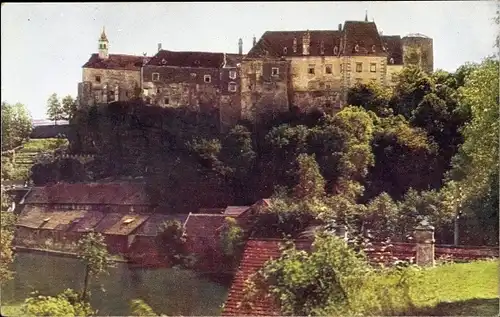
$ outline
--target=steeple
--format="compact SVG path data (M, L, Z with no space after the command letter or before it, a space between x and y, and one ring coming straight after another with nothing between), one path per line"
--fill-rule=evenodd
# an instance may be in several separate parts
M105 33L105 29L104 26L101 35L99 39L99 58L103 59L107 59L109 57L108 50L108 44L109 42Z
M368 18L367 9L365 12L365 22L368 22Z

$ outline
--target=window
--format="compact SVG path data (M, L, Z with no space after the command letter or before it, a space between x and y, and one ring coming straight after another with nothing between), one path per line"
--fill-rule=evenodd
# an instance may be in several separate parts
M164 59L162 59L161 63L164 65L168 62Z
M376 72L376 63L371 63L370 66L370 72Z
M101 76L95 76L95 80L97 83L101 83Z
M236 92L237 91L237 87L236 83L232 82L230 84L229 82L228 89L228 90L232 92Z
M156 94L160 94L161 92L161 88L157 88L156 92L158 93Z
M313 75L315 74L315 65L309 65L308 72L308 74Z
M394 64L394 59L392 58L391 57L389 63L392 64Z
M287 47L284 47L283 50L283 54L286 55L287 53Z
M338 53L338 49L336 45L334 48L334 52L333 50L334 55L337 55Z
M324 41L321 41L320 46L320 54L323 55L324 55L325 51Z
M155 81L159 81L160 77L159 73L152 73L152 80Z
M211 76L209 75L204 75L204 82L207 83L211 83Z
M344 66L342 62L340 65L340 72L342 73L344 69L344 67L342 66Z
M356 63L356 72L362 72L362 63Z
M164 104L167 105L169 104L169 98L165 98L164 100Z
M372 52L374 52L375 54L376 50L376 46L374 45L372 45Z
M190 73L190 76L194 78L198 75L195 73Z
M231 70L230 72L229 70L229 78L231 79L235 79L237 74L235 70Z
M325 73L328 74L332 74L332 65L325 65Z
M357 43L354 48L355 52L359 52L359 46Z
M114 91L109 91L108 95L109 97L109 101L114 101L115 99L115 95Z
M278 76L279 74L279 68L275 67L273 67L272 70L272 76Z
M293 52L296 53L297 51L297 40L298 39L294 38L293 43Z

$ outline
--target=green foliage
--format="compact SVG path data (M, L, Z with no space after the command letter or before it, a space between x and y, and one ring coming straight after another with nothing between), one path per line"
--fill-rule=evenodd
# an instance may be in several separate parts
M2 189L1 196L1 205L2 203L0 214L1 218L0 221L0 284L12 278L13 273L10 269L10 265L11 265L14 259L14 255L12 249L12 243L14 236L14 231L15 217L13 211L7 211L10 206L10 200L4 191Z
M12 105L2 101L1 108L1 126L2 151L10 150L22 144L26 140L28 139L32 129L32 120L29 112L24 105L19 103Z
M390 105L394 111L395 116L396 115L402 114L406 119L410 119L413 110L417 108L418 104L421 102L425 95L432 91L433 85L431 78L424 72L419 67L410 66L403 69L403 70L399 75L398 81L394 89L394 95L390 102Z
M61 120L63 117L63 109L58 97L56 93L54 93L48 98L47 103L47 110L46 115L47 113L47 118L54 121Z
M298 167L297 174L298 182L294 189L294 198L298 200L307 200L311 201L315 200L320 199L325 195L325 183L324 179L319 170L319 168L314 156L315 155L300 154L297 158Z
M251 132L245 127L241 125L237 125L231 129L224 139L221 154L223 162L230 167L234 176L239 180L243 180L250 172L255 161L256 153L253 148Z
M146 302L141 299L135 299L130 301L130 309L132 313L132 316L159 316L153 310Z
M368 236L373 240L383 241L394 236L398 223L397 221L398 217L398 206L387 193L384 192L372 199L367 205L366 212L363 216L363 230L364 236Z
M161 232L158 234L157 239L158 245L161 255L174 266L181 265L179 266L189 267L194 264L191 257L187 252L186 245L186 236L184 233L183 227L180 221L174 220L170 220L162 223Z
M104 240L104 236L97 232L88 232L78 242L78 257L85 266L85 275L84 286L81 297L83 301L86 301L89 295L88 292L88 286L92 277L96 278L101 274L108 273L108 270L113 266L113 262L109 259L109 255L106 244Z
M230 257L234 257L238 255L241 251L244 243L243 238L243 230L237 224L235 219L230 217L226 217L225 222L222 228L221 235L221 244L224 255Z
M76 111L76 101L71 95L67 95L62 99L61 106L61 118L65 120L72 120L73 117Z
M66 316L70 317L83 316L90 316L96 314L88 303L80 301L79 296L72 289L67 289L62 293L56 296L57 297L39 295L35 292L31 297L26 299L22 307L23 316Z
M350 105L361 107L368 111L372 111L379 116L384 117L392 114L392 110L388 107L391 96L389 89L383 87L378 84L372 83L367 84L356 84L353 88L349 89L347 99L347 104Z

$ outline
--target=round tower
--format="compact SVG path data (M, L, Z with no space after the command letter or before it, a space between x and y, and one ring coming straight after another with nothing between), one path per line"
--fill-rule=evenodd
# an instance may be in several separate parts
M433 39L429 37L422 34L416 34L409 34L402 38L403 46L403 61L404 65L412 64L417 63L422 69L428 73L433 73Z

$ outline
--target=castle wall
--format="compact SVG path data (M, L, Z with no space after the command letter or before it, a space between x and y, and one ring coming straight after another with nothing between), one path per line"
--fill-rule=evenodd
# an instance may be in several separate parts
M99 103L103 102L120 101L125 101L134 97L140 85L141 79L140 70L123 70L107 69L83 68L83 72L82 81L85 82L91 83L92 96L95 102Z
M285 60L264 58L262 59L250 59L242 61L241 70L241 100L242 118L253 121L259 121L265 115L271 115L276 113L289 111L288 81L289 79L289 62ZM277 69L278 73L273 75L273 69Z
M221 85L220 89L221 93L219 103L221 127L225 127L234 126L241 118L241 101L240 68L236 67L228 67L222 69L220 75ZM231 78L234 74L236 78Z
M403 44L403 57L404 65L408 65L410 62L407 57L407 53L409 49L414 49L418 55L418 64L424 71L428 73L432 73L434 69L433 48L433 40L432 38L417 36L408 36L402 38Z
M190 108L203 111L218 108L219 100L220 73L218 68L195 68L183 67L161 66L147 66L143 68L143 89L144 97L150 100L151 103L165 107L177 107L186 106ZM160 78L153 78L153 74L158 74ZM211 82L206 82L206 76L209 76Z

